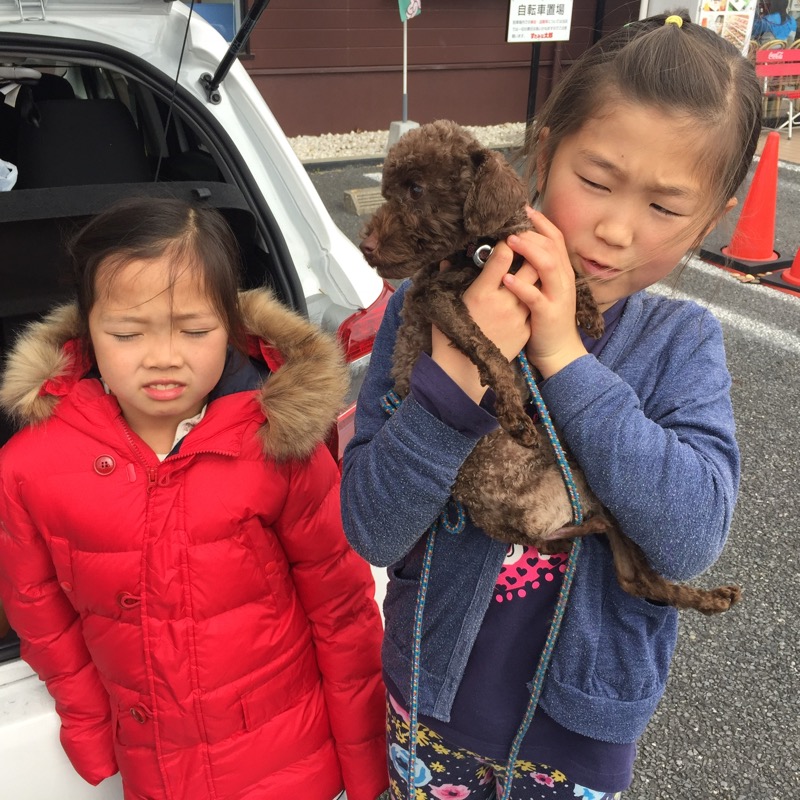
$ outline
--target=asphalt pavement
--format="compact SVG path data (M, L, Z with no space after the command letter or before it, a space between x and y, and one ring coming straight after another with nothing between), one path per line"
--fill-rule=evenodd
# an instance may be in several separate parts
M742 487L728 545L718 563L696 583L705 586L734 582L743 586L743 602L724 615L708 618L690 611L681 613L681 631L667 692L640 745L634 782L625 800L789 800L800 793L800 481L800 296L748 281L720 267L694 258L682 272L654 288L658 292L694 299L720 318L724 330L742 458ZM366 219L346 211L344 191L376 185L381 166L379 158L361 162L307 166L309 174L336 223L355 242ZM790 259L800 246L796 212L800 187L798 166L780 163L775 221L775 249ZM710 236L704 244L712 248L728 244L738 218L735 210L725 226Z

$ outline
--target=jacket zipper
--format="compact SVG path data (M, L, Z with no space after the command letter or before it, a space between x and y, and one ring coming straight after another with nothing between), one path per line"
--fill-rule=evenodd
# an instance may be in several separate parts
M138 460L145 470L148 477L148 492L150 489L150 483L155 481L155 474L157 468L149 466L147 459L138 446L132 436L129 428L123 416L120 414L117 418L129 445Z
M137 459L145 470L147 477L147 489L148 493L154 489L157 482L157 475L158 467L151 466L134 439L124 417L121 415L117 418L130 447ZM237 453L230 451L226 451L214 449L206 449L189 453L179 453L171 459L173 460L182 457L204 453L229 457L236 457Z

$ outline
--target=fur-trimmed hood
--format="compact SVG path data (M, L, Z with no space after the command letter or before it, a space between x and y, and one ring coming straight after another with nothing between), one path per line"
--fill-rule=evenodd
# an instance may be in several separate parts
M268 289L258 289L240 293L240 299L245 328L248 334L261 342L260 352L272 372L260 388L260 404L266 417L260 433L265 454L279 460L307 457L325 437L341 408L348 383L348 373L340 348L331 337L278 301ZM7 358L0 391L0 405L19 426L40 423L50 417L60 400L86 373L89 367L78 340L80 328L77 306L69 303L55 309L41 321L29 325L19 337Z

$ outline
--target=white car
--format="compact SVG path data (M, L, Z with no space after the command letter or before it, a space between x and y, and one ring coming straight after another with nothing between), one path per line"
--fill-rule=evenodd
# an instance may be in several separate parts
M159 0L0 0L0 137L0 163L16 166L16 184L0 195L0 358L21 326L69 294L61 279L64 266L61 243L70 230L117 198L133 194L174 195L212 204L226 215L242 247L247 285L270 284L285 301L328 330L338 332L351 364L353 401L368 361L372 342L391 290L366 264L358 251L331 220L306 173L252 81L219 33L182 3ZM93 789L73 772L58 743L58 720L43 684L20 658L17 637L0 629L0 797L10 800L96 800L122 797L118 775ZM339 453L351 434L352 406L341 416L332 450ZM0 444L11 434L8 421L1 421Z

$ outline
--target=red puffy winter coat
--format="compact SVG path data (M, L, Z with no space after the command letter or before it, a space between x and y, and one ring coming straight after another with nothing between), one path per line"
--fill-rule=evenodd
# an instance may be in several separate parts
M343 369L335 344L261 290L242 295L247 322L272 373L265 381L251 361L235 375L238 389L226 395L226 374L200 422L163 462L126 425L116 400L91 376L73 341L78 320L74 307L63 308L29 329L14 348L0 395L5 408L30 424L0 450L0 597L22 644L22 655L46 682L62 721L61 741L76 770L93 785L120 769L126 799L171 800L330 800L344 787L350 800L374 800L387 785L379 648L381 630L370 569L348 546L341 530L337 468L321 441L342 399ZM249 373L257 388L238 388Z

